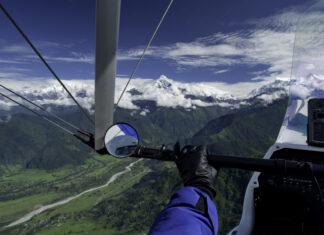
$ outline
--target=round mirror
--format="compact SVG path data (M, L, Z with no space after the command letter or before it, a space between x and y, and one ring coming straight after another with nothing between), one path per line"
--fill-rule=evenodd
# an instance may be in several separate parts
M108 152L110 154L115 157L121 158L129 156L133 154L137 148L139 142L138 137L138 135L135 129L130 125L126 123L117 123L110 127L107 131L105 135L105 145Z

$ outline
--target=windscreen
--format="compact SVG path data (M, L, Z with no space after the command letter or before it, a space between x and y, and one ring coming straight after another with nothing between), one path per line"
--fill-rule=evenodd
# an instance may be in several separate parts
M324 5L323 1L320 1L305 12L299 20L296 31L296 35L292 70L290 96L289 104L283 125L277 142L301 145L307 145L308 104L310 99L319 98L324 98L324 69L323 65L324 45ZM316 125L316 129L320 129L320 126Z
M207 145L211 152L222 154L238 154L236 155L263 153L275 142L285 113L291 68L295 27L298 17L296 13L289 10L280 12L273 9L272 13L262 17L254 12L240 19L224 15L224 8L220 8L217 1L205 1L198 4L190 0L187 4L173 4L135 74L118 104L115 115L115 122L128 122L137 129L141 144L149 147L160 148L163 144L170 148L178 141L182 145ZM137 44L129 46L126 41L127 29L134 25L136 20L122 14L120 24L119 58L115 100L119 100L121 93L128 81L125 71L130 72L138 60L159 19L150 15L142 16L149 22L156 22L149 26L143 23L142 27L146 29L145 34L137 35L132 44ZM229 11L234 10L229 5L223 6ZM161 6L160 11L164 10L167 4Z

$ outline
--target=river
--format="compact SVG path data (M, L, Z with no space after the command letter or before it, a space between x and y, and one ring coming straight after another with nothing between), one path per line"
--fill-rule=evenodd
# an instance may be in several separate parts
M29 220L34 216L44 211L58 206L63 205L69 202L74 199L79 197L85 194L86 193L94 191L105 187L109 185L114 182L117 178L126 173L131 171L131 167L132 167L137 163L143 159L139 159L125 167L125 170L122 171L115 174L103 185L88 189L74 196L72 196L54 203L42 206L36 210L32 211L25 215L21 218L13 222L6 226L7 227L11 227L25 222Z

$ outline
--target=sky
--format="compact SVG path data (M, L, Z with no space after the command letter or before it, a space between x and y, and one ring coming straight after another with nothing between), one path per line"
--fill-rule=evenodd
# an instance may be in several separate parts
M217 82L225 84L251 84L274 80L278 78L290 76L291 65L293 50L294 34L298 17L315 1L311 0L235 0L175 0L171 8L135 76L137 78L145 78L156 79L163 75L174 80L184 82ZM94 79L95 17L95 0L1 0L0 1L35 45L57 74L64 80L83 79ZM129 77L137 61L160 19L170 0L122 0L118 52L117 77L122 78ZM51 75L2 12L0 12L0 79L12 79L26 81L30 79L52 79Z

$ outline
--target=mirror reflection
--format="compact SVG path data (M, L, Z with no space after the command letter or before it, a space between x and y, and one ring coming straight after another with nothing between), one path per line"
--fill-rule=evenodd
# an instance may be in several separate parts
M117 123L110 127L106 133L105 138L105 145L108 152L110 154L113 156L120 158L126 157L132 155L135 151L137 147L139 142L138 137L138 135L135 129L130 125L126 123Z

